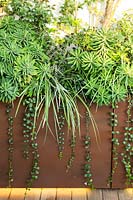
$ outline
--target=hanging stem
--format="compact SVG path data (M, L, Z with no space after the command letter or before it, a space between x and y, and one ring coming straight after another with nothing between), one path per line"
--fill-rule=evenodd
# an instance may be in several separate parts
M124 146L124 152L120 155L122 155L122 161L124 165L126 173L127 182L127 186L133 186L133 176L132 161L133 149L132 145L133 143L133 133L132 135L133 129L133 120L132 116L131 111L133 107L133 99L131 95L129 95L128 105L127 112L127 122L126 120L127 126L125 128L124 138L123 142Z
M89 127L90 119L89 114L90 113L86 112L86 130L87 134L88 135L84 136L83 143L84 141L85 155L85 162L86 162L84 166L84 175L85 181L84 183L85 185L91 187L89 188L94 188L93 183L93 181L91 169L91 160L92 160L91 156L90 147L91 143L91 139L89 135L88 136L89 131Z
M25 114L24 123L26 128L24 134L25 137L23 138L27 138L23 141L26 143L26 146L24 150L24 154L28 160L29 156L29 151L30 149L33 156L32 164L32 168L31 170L29 179L27 181L27 188L26 192L32 185L34 181L38 179L39 174L40 170L39 163L39 154L38 149L37 136L37 132L35 130L34 122L34 118L36 110L36 101L37 101L35 97L33 98L27 97L24 102L24 104L27 108L27 113ZM28 148L27 150L27 146L28 144Z
M75 158L75 153L76 139L76 135L72 135L71 142L70 143L71 151L71 155L68 161L66 168L66 172L68 172L72 166Z
M60 160L63 158L63 154L64 144L64 139L65 141L64 136L64 132L62 130L64 126L65 120L64 114L63 111L62 107L60 104L59 111L59 124L57 136L58 138L57 137L58 143L58 156Z
M112 110L114 110L110 113L111 115L111 119L112 135L112 146L111 150L112 148L111 156L112 154L111 159L111 170L110 175L108 180L108 184L109 184L111 188L112 186L112 181L113 175L114 175L118 165L118 154L119 138L118 140L117 135L118 135L121 133L117 130L115 130L118 125L118 121L117 114L115 112L116 108L118 108L118 105L114 105L116 106L112 106Z
M13 171L14 173L13 166L13 149L14 151L13 144L14 144L13 137L13 117L11 116L11 112L12 104L8 104L7 107L6 111L8 118L8 142L9 146L8 149L9 154L8 155L8 187L11 187L13 182Z

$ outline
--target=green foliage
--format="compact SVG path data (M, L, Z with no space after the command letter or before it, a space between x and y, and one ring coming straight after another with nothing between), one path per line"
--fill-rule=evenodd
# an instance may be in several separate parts
M10 0L0 0L0 7L4 7L8 2Z
M133 129L133 120L132 115L131 111L132 113L133 104L133 100L132 96L129 96L128 103L127 114L127 118L125 130L123 141L124 149L123 153L121 154L122 156L122 162L123 162L126 173L126 177L127 181L126 180L127 186L133 186L133 175L132 164L133 148L132 144L133 142L133 133L132 135Z
M70 157L67 162L66 169L66 173L70 172L69 171L73 166L74 161L76 156L75 154L76 140L76 135L74 136L72 136L70 140L71 153Z
M6 8L6 12L10 15L15 15L13 16L17 19L15 20L22 19L24 21L30 22L30 23L38 29L41 30L45 28L46 28L46 24L50 23L51 21L52 14L50 6L45 1L31 0L22 0L24 1L16 0L11 0L8 4Z
M81 60L81 53L80 49L76 49L76 50L70 52L71 56L69 57L68 57L67 61L68 59L68 64L71 65L72 69L74 66L74 70L78 70L80 68Z
M17 85L13 85L10 80L6 79L7 78L3 78L1 79L0 80L0 101L5 102L10 102L14 100L15 100L16 96L18 96L19 93Z
M66 31L67 32L77 32L81 26L81 21L77 16L77 14L78 10L82 8L82 3L81 3L77 0L65 0L63 5L62 5L60 9L60 13L59 17L57 21L58 25L58 28L60 28Z
M64 144L65 138L64 137L65 135L63 129L65 124L65 120L62 108L62 105L61 107L60 105L58 114L59 122L59 126L57 135L58 149L58 158L61 160L63 157Z
M44 113L42 121L43 125L46 122L48 126L49 109L52 103L54 110L55 118L55 122L58 126L58 122L57 111L60 103L62 103L64 115L69 127L71 126L74 134L75 127L77 126L76 119L78 120L78 126L79 124L79 114L76 105L74 101L74 96L71 96L68 90L60 83L59 78L62 76L60 71L56 69L55 65L51 62L49 55L51 52L50 48L50 44L49 37L46 37L44 42L44 37L42 34L38 34L34 29L34 27L27 22L20 20L16 20L12 17L7 16L0 23L0 74L3 76L0 79L0 99L4 102L10 102L14 100L18 97L22 97L25 95L32 97L36 97L37 101L36 101L34 121L34 127L35 125L38 114L40 107L44 107ZM56 106L54 101L57 97Z
M119 123L117 113L116 115L117 110L119 107L120 106L116 105L112 107L112 112L110 113L111 117L110 120L110 124L112 128L112 159L113 161L112 165L112 169L111 173L109 177L108 183L111 187L112 183L112 179L113 175L117 172L116 171L118 164L118 148L120 144L120 142L118 136L121 133L117 130L118 126Z
M98 1L96 0L84 0L84 3L88 5L93 4L91 3L96 3ZM99 1L103 1L105 0L101 0Z
M12 104L7 104L6 107L7 105L6 111L8 122L8 133L7 131L8 137L8 187L12 187L12 184L14 180L14 174L13 159L13 155L14 145L13 128L13 124L14 120L12 116L11 115Z
M0 25L1 29L0 30L0 74L2 75L1 84L0 86L1 90L0 99L4 101L12 101L17 97L20 92L20 90L18 94L18 89L24 86L28 83L29 83L30 76L33 75L34 67L30 66L36 61L34 61L34 57L32 55L32 51L30 51L30 47L32 43L32 41L36 40L36 33L32 30L31 26L24 22L20 21L16 21L11 17L6 17L1 21ZM30 63L27 62L29 61ZM23 81L21 80L24 79Z
M91 170L91 159L92 161L90 150L91 139L90 136L86 135L85 137L84 135L84 146L86 155L85 156L85 161L86 163L84 165L84 176L85 180L84 185L85 185L91 188L94 188L93 183L93 176Z
M69 126L73 124L73 129L75 121L71 116L79 117L77 109L73 99L78 95L82 96L84 99L88 98L99 105L103 105L114 104L119 101L124 100L127 96L129 91L132 91L133 82L132 81L133 74L132 59L132 46L131 44L132 34L130 40L126 33L128 25L124 26L121 21L109 31L96 29L84 30L76 34L72 34L66 37L63 42L56 46L49 36L45 31L40 33L35 31L34 26L26 21L21 19L17 20L13 17L5 17L0 23L0 73L2 77L0 80L1 82L0 89L1 87L0 99L3 101L12 101L17 97L21 95L35 96L37 98L36 109L36 113L39 109L39 102L45 102L44 115L44 121L48 121L49 109L51 103L54 107L56 123L59 123L56 111L56 107L58 108L61 101L63 106L64 114ZM54 105L55 96L59 98L56 105Z
M66 39L62 46L66 46L67 51L63 58L61 59L65 60L63 64L64 70L66 76L73 76L73 79L76 80L80 77L80 84L77 80L73 85L78 84L74 86L76 89L80 88L76 93L83 91L86 97L87 97L93 101L91 102L95 102L99 105L105 105L114 104L117 102L124 100L127 96L129 91L132 90L132 81L133 75L132 71L133 69L131 51L131 43L129 44L130 48L127 49L126 46L127 44L125 43L126 37L123 33L116 28L111 28L113 29L109 31L103 30L92 30L90 29L86 31L73 35ZM72 45L68 43L72 41ZM64 84L66 85L66 81Z
M32 170L31 170L29 179L27 181L27 188L31 188L33 184L34 180L37 180L39 176L40 171L39 158L40 156L38 151L37 134L37 133L33 126L34 126L34 122L33 124L35 112L36 98L34 97L28 97L23 101L23 105L26 106L25 115L23 119L23 124L24 128L23 132L24 140L24 150L23 152L24 158L29 159L31 150L32 150L33 159L32 164Z
M15 75L20 79L18 81L22 82L20 83L22 84L26 83L30 83L31 79L36 75L37 75L37 69L35 65L35 61L31 55L27 54L27 55L18 56L15 62L14 71Z
M100 13L102 13L98 8L97 3L100 3L104 1L104 0L69 0L65 0L63 4L61 5L58 19L57 20L57 27L62 30L66 32L66 33L79 32L77 31L82 30L83 22L78 15L79 11L84 8L87 8L89 12L89 15L96 16L96 17L99 16L103 15ZM90 17L91 18L92 17L88 16L88 22Z

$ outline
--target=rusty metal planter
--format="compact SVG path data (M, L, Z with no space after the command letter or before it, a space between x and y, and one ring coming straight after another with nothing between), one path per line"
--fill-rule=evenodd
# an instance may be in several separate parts
M86 135L86 122L85 115L86 111L84 107L79 103L79 111L81 115L81 131L80 136L77 129L77 134L76 157L72 167L68 173L66 173L66 168L67 162L70 156L70 151L71 151L69 143L70 137L68 132L66 124L64 128L65 134L65 146L63 159L59 161L58 154L58 146L55 137L48 131L46 138L46 128L41 129L38 136L38 140L40 157L40 172L39 179L33 183L33 187L46 187L44 188L61 187L65 188L69 187L76 188L80 188L85 187L84 183L84 179L83 166L85 162L85 151L83 143L83 136ZM95 104L91 105L91 110L99 131L100 140L98 144L97 143L94 131L91 122L89 128L89 133L91 137L91 143L92 171L94 183L94 188L124 188L127 186L125 184L126 180L124 167L121 162L121 158L119 158L118 168L113 176L113 180L112 185L107 184L109 176L111 172L113 163L112 156L112 128L109 123L109 114L112 110L111 111L111 107L103 106L97 108ZM25 160L22 155L23 147L23 137L22 133L23 127L22 122L23 124L24 107L20 105L20 109L16 118L14 118L14 144L13 159L14 177L14 181L12 187L26 187L26 181L29 176L31 168L32 162L32 158L28 160ZM6 105L0 102L0 187L8 187L8 145L7 126ZM126 113L127 105L126 101L119 104L118 114L119 126L120 133L119 137L120 142L123 140L123 136L126 118ZM50 125L54 134L54 124L52 112L52 108L50 111ZM17 105L17 101L14 102L14 107L12 110L12 114L14 116ZM123 148L122 142L118 150L120 155Z

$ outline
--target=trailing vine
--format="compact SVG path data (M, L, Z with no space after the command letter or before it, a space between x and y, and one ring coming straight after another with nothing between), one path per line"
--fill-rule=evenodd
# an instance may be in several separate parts
M133 187L133 175L132 162L131 158L133 155L133 144L132 146L133 142L133 119L131 113L131 111L133 107L133 99L130 95L128 102L127 117L126 125L127 124L125 128L124 138L123 142L124 146L124 152L122 154L122 161L124 165L126 173L127 183L127 185L132 185Z
M23 129L24 145L24 149L23 154L24 158L29 159L30 153L30 147L31 137L31 133L33 128L33 124L34 112L33 108L32 108L36 101L35 102L35 98L25 98L23 102L23 105L26 106L25 115L24 113L23 122L24 131Z
M30 175L30 177L27 181L27 188L30 188L32 185L35 179L36 180L37 180L40 172L39 159L40 156L38 150L38 145L36 139L36 137L37 133L35 132L33 133L32 131L32 145L31 143L32 149L33 158L32 169Z
M10 102L8 105L7 103L6 114L7 112L8 122L8 145L9 143L8 152L9 152L8 157L8 186L11 187L14 179L13 178L13 171L14 173L13 166L13 148L14 150L13 145L14 145L13 136L13 117L11 115L11 111L12 105Z
M57 137L58 141L58 156L60 160L63 158L63 154L64 144L65 137L64 139L64 132L62 130L64 126L65 122L65 120L62 107L60 104L59 113L59 117L58 118L59 122L58 135L58 139Z
M85 185L90 187L91 188L95 187L93 186L93 182L91 168L91 159L92 161L91 156L90 147L91 143L91 139L89 135L85 135L83 141L84 141L85 153L85 162L86 162L84 166L84 175L85 181L84 183ZM86 123L86 131L88 134L89 130L89 125L90 119L89 114L90 113L86 112L86 117L85 115Z
M111 121L111 125L113 130L112 131L112 136L113 150L112 148L113 154L113 162L112 175L114 174L116 169L118 165L118 153L117 149L119 145L119 138L118 140L117 135L121 134L120 133L118 130L114 130L114 128L118 126L118 118L116 112L115 114L115 109L119 108L118 107L118 105L116 105L114 110L111 114L112 118Z
M32 167L30 174L30 178L27 181L27 188L30 188L32 185L34 181L34 180L38 179L39 171L40 170L39 163L39 154L38 150L37 135L36 131L34 129L34 119L36 103L36 99L35 97L33 98L27 97L24 101L23 103L26 107L26 112L24 118L24 126L25 128L23 134L24 132L24 156L27 160L29 158L30 150L30 148L33 156Z
M25 113L25 115L23 119L23 124L24 128L23 132L24 142L24 146L23 155L25 159L29 159L30 145L29 146L30 139L29 141L30 134L29 136L30 131L27 123L30 117L30 114L29 113Z
M91 160L90 146L91 142L90 140L90 136L86 135L84 138L84 146L86 151L85 154L85 158L86 164L84 166L84 173L85 183L84 183L85 185L90 187L93 188L93 182L91 168L91 162L92 158Z
M112 162L111 173L109 177L108 184L112 184L112 176L114 175L118 165L118 147L120 143L119 144L119 139L116 137L121 133L117 130L115 130L118 125L118 119L117 115L115 111L115 109L118 109L118 105L117 104L114 106L112 106L113 111L110 113L111 117L111 121L112 133Z
M70 142L71 151L71 155L67 163L66 170L66 172L68 172L72 166L75 158L75 153L76 139L76 135L72 135Z

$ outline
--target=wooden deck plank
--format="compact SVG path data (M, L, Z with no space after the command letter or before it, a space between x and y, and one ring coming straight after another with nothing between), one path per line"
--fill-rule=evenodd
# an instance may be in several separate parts
M131 189L119 190L118 191L119 200L133 200L133 188L129 188Z
M41 198L42 189L40 188L34 188L30 189L28 192L27 190L26 200L40 200Z
M107 189L109 190L105 189L107 190L103 190L103 200L119 200L118 197L118 191L116 190L111 190Z
M0 191L0 200L7 200L9 198L11 191L11 189L9 188L1 188Z
M22 188L14 188L11 190L10 199L11 200L24 200L24 196L26 189Z
M103 200L102 197L102 190L98 189L99 190L89 190L87 193L87 200Z
M72 200L87 200L87 189L81 189L77 188L79 189L72 189Z
M41 200L55 200L56 198L56 191L57 193L56 188L45 188L47 189L44 188L42 189Z
M72 197L71 190L70 188L64 188L66 189L60 188L58 188L57 191L57 199L60 200L71 200L71 195Z
M82 189L76 188L78 189L64 188L57 188L59 189L54 188L34 189L34 188L27 192L26 200L72 200L70 199L75 200L133 200L133 189L117 190L103 190L97 189L99 190ZM15 188L11 189L7 188L0 188L0 200L24 200L25 189L23 188ZM103 195L103 199L102 197Z

